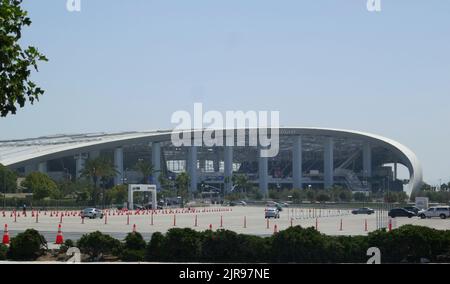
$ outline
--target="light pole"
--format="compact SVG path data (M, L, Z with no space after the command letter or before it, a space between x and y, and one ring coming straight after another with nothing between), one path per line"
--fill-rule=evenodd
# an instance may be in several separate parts
M3 198L3 210L5 210L6 204L6 191L7 193L6 186L6 171L7 170L3 169L3 187L4 191Z

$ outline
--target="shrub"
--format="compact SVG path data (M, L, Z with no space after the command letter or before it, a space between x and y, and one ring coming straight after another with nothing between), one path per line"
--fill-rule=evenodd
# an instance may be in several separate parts
M141 261L145 258L145 253L146 243L141 234L137 232L132 232L127 235L125 239L125 243L121 250L119 254L120 259L124 261Z
M406 225L390 232L382 231L378 231L370 233L368 239L369 246L378 247L381 251L381 257L383 262L393 263L406 262L420 262L421 258L426 258L432 261L436 260L437 255L446 253L450 246L450 241L447 232L433 229L427 227L408 225Z
M162 260L172 262L192 262L199 261L201 257L201 244L202 234L191 229L187 228L181 229L175 228L168 231L162 244L161 253L162 251Z
M70 239L66 239L68 240L65 240L64 244L61 245L59 251L61 252L59 253L63 253L67 252L68 249L75 246L74 242Z
M163 253L163 245L165 241L165 236L159 232L154 232L156 233L153 233L150 241L146 248L145 256L145 260L148 261L159 261L162 259Z
M28 229L24 232L19 234L15 237L11 239L10 247L8 253L8 258L15 260L34 260L43 255L47 247L47 243L44 237L37 231L33 229Z
M8 248L6 245L2 244L0 244L0 260L6 260L7 256Z
M328 253L326 249L327 243L327 236L323 235L312 227L306 229L296 226L280 232L272 237L273 239L271 256L272 254L272 261L286 263L325 263L329 262Z
M201 250L202 256L202 261L225 262L236 262L241 252L240 247L238 236L235 232L224 230L219 230L214 232L212 231L206 231L203 238Z
M129 262L139 262L144 260L145 254L145 250L136 250L125 248L123 248L120 253L119 256L119 257L122 261Z
M85 234L78 240L77 245L81 252L89 255L91 259L100 258L105 254L114 254L118 251L120 251L121 245L120 241L108 235L102 233L98 231L89 234Z
M134 250L144 250L146 246L146 243L142 236L139 232L131 232L133 233L128 233L125 239L125 248L131 249Z

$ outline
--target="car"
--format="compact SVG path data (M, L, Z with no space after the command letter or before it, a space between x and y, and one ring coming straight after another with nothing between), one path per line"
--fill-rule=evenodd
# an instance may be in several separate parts
M236 203L238 204L236 205L247 206L247 203L244 201L240 201Z
M352 209L352 214L356 215L361 214L365 214L370 215L375 213L375 210L370 208L361 208L353 210Z
M404 207L404 209L405 209L412 212L416 214L417 217L420 210L421 211L418 207L412 206L407 206L409 207Z
M283 211L282 205L278 204L280 203L275 203L277 204L275 205L279 212Z
M432 207L426 210L423 210L418 213L418 216L422 219L429 218L438 217L442 219L446 219L446 218L450 217L450 207L448 206L435 206L437 207Z
M104 217L104 213L103 212L101 209L93 208L87 208L83 210L82 209L80 216L83 218L95 219L98 218L102 219Z
M416 216L414 212L409 211L403 208L394 208L389 211L388 216L392 218L402 217L406 217L411 218L415 216Z
M278 209L274 207L269 207L271 208L266 208L265 211L265 218L267 219L272 218L279 219L280 217L280 215Z
M289 207L289 204L285 202L284 201L281 205L283 206L281 207Z

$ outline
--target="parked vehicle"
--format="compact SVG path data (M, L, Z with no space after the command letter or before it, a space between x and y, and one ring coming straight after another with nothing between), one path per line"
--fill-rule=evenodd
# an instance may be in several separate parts
M363 214L370 215L375 213L375 210L370 208L361 208L353 210L352 209L352 214L356 215L361 214Z
M237 205L243 206L247 206L247 203L244 201L240 201L236 203L238 204Z
M416 214L417 217L419 212L420 211L422 210L417 207L413 206L407 206L409 207L404 207L404 209L405 209L412 212Z
M442 219L446 219L446 218L450 217L450 206L435 206L437 207L432 207L427 210L424 210L420 211L418 216L422 219L429 218L438 217Z
M414 213L403 208L394 208L389 211L388 216L392 218L402 217L406 217L411 218L415 216L415 213Z
M101 209L93 208L87 208L83 210L82 210L80 215L81 215L82 218L86 218L93 219L99 218L102 219L104 215L104 214Z
M265 211L265 217L266 219L271 218L279 219L280 217L280 216L279 212L277 208L272 207L270 208L266 208Z

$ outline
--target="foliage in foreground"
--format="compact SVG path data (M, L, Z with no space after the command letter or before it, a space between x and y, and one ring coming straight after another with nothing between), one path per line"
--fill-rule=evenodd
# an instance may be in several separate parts
M216 263L365 263L368 258L366 254L368 247L378 247L381 251L381 263L418 263L425 259L431 262L450 262L450 230L437 230L419 226L407 225L389 232L382 230L370 233L366 236L330 236L322 234L313 228L292 227L268 237L262 237L240 234L228 230L206 231L200 232L187 228L172 228L165 234L155 232L147 244L140 233L129 233L123 242L97 231L83 236L76 244L82 253L88 256L88 261L103 261L106 255L115 256L121 261L130 262L144 261L155 262L193 262ZM21 260L33 260L43 253L44 249L42 238L36 230L28 230L13 239L7 255L8 259ZM5 247L0 247L0 259L5 257ZM72 242L67 242L65 248L72 246Z
M47 243L44 237L37 231L33 229L28 229L24 232L19 234L15 237L11 239L10 246L8 253L8 259L24 261L29 261L36 260L37 258L45 253L47 247Z

